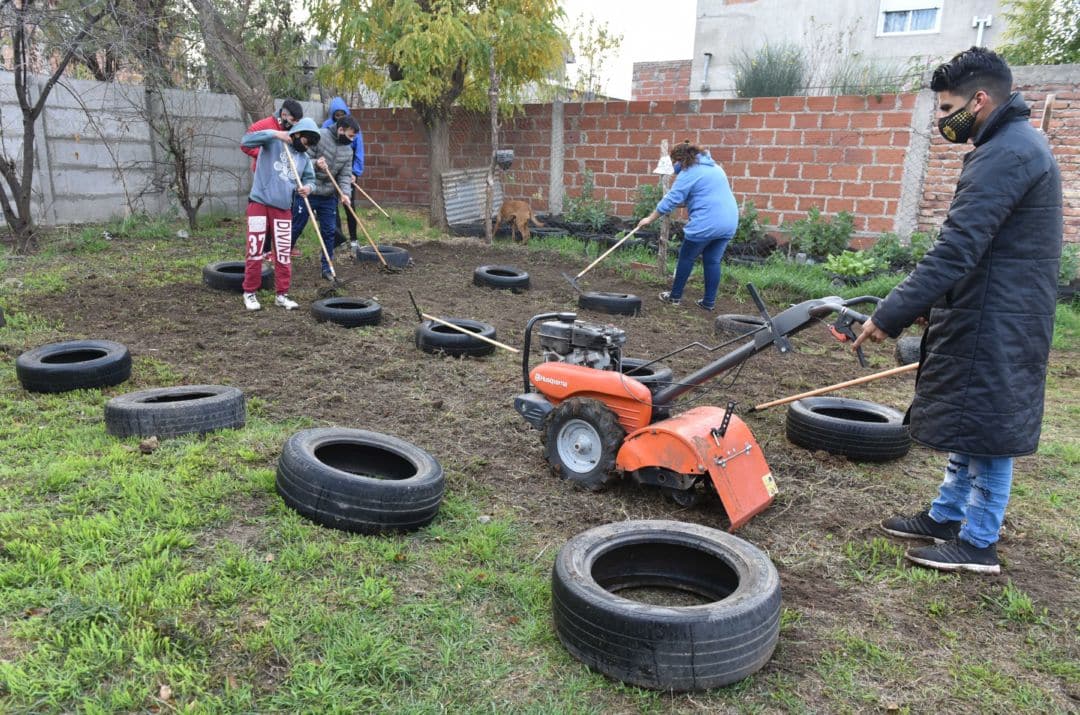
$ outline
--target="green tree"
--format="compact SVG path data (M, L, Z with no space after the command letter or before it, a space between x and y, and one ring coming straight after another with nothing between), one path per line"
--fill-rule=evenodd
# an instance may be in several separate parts
M546 79L560 66L567 39L556 24L563 15L555 0L368 0L358 6L356 0L312 0L312 17L321 36L337 42L333 65L322 70L324 76L338 84L364 84L381 93L389 102L411 105L425 126L429 151L431 225L446 227L441 173L449 167L449 132L452 109L456 104L475 110L486 109L489 83L489 52L494 52L502 105L514 104L525 84Z
M621 44L623 38L621 34L614 33L606 22L601 24L594 16L579 15L576 19L573 27L568 34L573 52L575 65L577 69L573 88L584 101L592 101L602 90L602 73L611 56L611 52Z
M1011 64L1016 65L1080 63L1080 0L1012 0L1007 2L1005 14L1008 22L1003 38L1007 42L996 50Z

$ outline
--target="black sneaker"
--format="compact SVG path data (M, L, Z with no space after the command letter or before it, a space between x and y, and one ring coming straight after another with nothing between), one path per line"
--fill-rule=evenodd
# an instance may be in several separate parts
M708 305L702 300L696 301L696 305L706 311L711 312L714 310L715 306L713 305Z
M968 571L985 574L1000 574L1000 567L995 543L981 549L959 538L936 545L911 549L904 555L908 560L919 565L945 571Z
M881 527L886 533L903 538L932 539L937 543L953 540L958 537L961 525L961 521L938 522L929 516L929 508L910 517L896 516L885 519L881 523Z
M328 282L333 280L333 275L328 271L323 271L321 275L322 279L328 281Z
M658 294L659 300L665 303L677 306L680 305L681 299L672 298L669 291L664 291Z

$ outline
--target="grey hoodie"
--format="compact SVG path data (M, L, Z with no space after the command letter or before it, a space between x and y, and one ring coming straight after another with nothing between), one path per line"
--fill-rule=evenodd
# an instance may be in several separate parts
M337 143L337 130L335 126L320 129L321 139L315 149L309 151L314 153L314 159L321 157L325 159L339 186L346 196L350 196L353 178L352 171L352 166L354 155L352 143L341 144ZM320 196L339 196L325 171L315 168L315 187L313 194Z
M292 169L284 152L290 151L304 185L314 188L315 178L310 159L306 153L299 153L278 139L273 130L264 130L244 135L241 142L242 146L261 148L258 156L252 186L249 196L250 201L280 209L292 209L294 192L297 188Z

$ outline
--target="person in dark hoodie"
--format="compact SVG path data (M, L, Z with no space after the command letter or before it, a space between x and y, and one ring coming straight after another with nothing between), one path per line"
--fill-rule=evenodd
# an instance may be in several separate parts
M261 283L262 249L268 236L272 243L275 270L276 304L288 310L296 309L299 305L288 296L291 279L291 230L294 192L306 197L314 188L316 179L306 151L320 142L319 130L312 119L302 118L288 132L270 129L244 134L242 146L259 148L255 171L247 209L247 233L245 270L243 284L243 300L246 309L254 311L261 308L255 292ZM300 175L300 185L298 188L289 158L290 154Z
M713 310L720 282L722 257L738 226L738 207L724 170L713 161L708 153L686 141L675 146L669 153L676 172L675 182L653 212L639 221L638 228L648 225L661 215L668 214L681 204L686 205L689 216L680 248L675 276L670 290L659 293L660 301L674 305L680 304L683 291L697 258L702 257L704 276L704 297L695 304L708 311Z
M927 318L913 402L908 411L912 438L928 447L948 453L943 483L930 507L915 515L890 517L880 524L887 533L904 538L931 540L937 544L908 550L908 560L930 568L995 574L1001 572L996 547L1011 489L1014 458L1037 450L1043 414L1045 379L1055 314L1056 283L1063 236L1062 190L1060 172L1045 137L1029 123L1030 109L1018 92L1012 92L1012 70L995 52L974 46L934 70L930 86L937 96L938 129L947 142L975 144L968 152L939 239L911 273L878 306L853 345L895 337L913 323Z
M364 146L362 133L357 122L356 134L351 146L354 154L352 166L353 184L351 199L352 204L355 205L357 201L355 186L364 170ZM331 128L340 118L351 115L351 110L342 97L334 97L331 101L329 107L329 116L322 125L323 129ZM357 226L356 221L351 212L345 210L346 219L350 242L355 246L357 242ZM338 215L336 221L338 244L344 243L344 235L341 229L340 215Z
M317 222L327 253L332 261L339 228L336 223L339 203L348 204L353 180L352 170L353 156L352 142L359 130L357 122L350 115L345 115L334 124L320 130L321 139L314 151L315 175L315 187L308 200ZM306 226L310 217L304 204L300 202L293 208L292 241L293 245ZM326 257L320 252L322 278L331 281L332 275ZM331 178L331 174L344 196L340 195Z

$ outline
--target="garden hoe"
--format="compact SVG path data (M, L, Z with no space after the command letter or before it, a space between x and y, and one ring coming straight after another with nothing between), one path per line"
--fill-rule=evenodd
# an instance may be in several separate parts
M331 277L331 286L327 289L320 289L316 292L323 297L333 294L345 286L338 280L333 263L326 248L316 217L306 196L301 196L310 217L310 222L314 229L317 236L319 245L328 264ZM290 152L287 147L284 153L287 157L298 187L302 186L302 180Z
M467 329L431 315L420 310L411 291L408 291L408 295L416 313L419 321L429 320L487 343L514 353L519 353L519 350L498 341L485 337Z
M329 169L325 170L331 182L343 200L343 204L352 216L363 233L379 259L382 269L391 273L399 273L403 269L392 267L389 265L366 229L364 225L349 202L344 200L347 198L336 181Z
M582 290L576 281L594 267L626 241L634 235L640 227L639 224L625 236L620 239L582 271L572 278L564 272L560 273L580 295Z
M355 188L389 220L392 224L396 226L396 220L389 214L377 203L360 187L354 183Z

